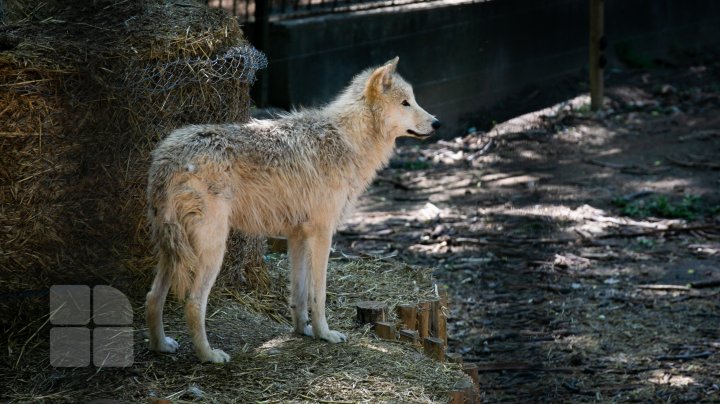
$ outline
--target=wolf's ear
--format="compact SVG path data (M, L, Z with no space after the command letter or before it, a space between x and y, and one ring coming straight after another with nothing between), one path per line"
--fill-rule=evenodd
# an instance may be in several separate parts
M371 99L374 99L389 90L392 85L392 77L396 70L399 59L399 57L395 57L395 58L385 63L383 66L379 67L372 72L366 84L366 96Z

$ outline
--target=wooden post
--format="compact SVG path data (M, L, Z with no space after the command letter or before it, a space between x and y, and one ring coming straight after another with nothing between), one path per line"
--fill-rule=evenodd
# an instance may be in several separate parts
M402 341L408 342L414 345L418 343L419 339L418 335L418 331L416 330L401 329L399 332L399 339Z
M443 305L441 300L436 300L431 302L431 335L442 340L445 346L447 343L447 334L446 330L447 324L445 309Z
M361 301L356 304L357 315L356 320L359 325L368 324L374 324L377 322L381 322L386 320L387 303L375 301Z
M396 340L396 330L394 324L390 322L375 322L375 332L378 337L382 339L391 340Z
M425 337L423 340L423 346L425 354L430 357L440 362L444 361L445 354L444 349L444 343L441 339L433 337Z
M430 314L431 302L426 301L418 303L417 308L417 327L419 333L419 337L422 339L429 336Z
M416 328L417 320L416 315L417 317L416 304L401 304L396 307L396 312L399 320L402 325L401 327L402 329L415 330Z
M591 99L591 110L596 111L601 109L603 105L604 90L603 73L606 60L603 51L607 44L604 34L604 0L590 0L590 21L589 56L590 87Z
M255 27L254 44L256 48L262 51L267 55L270 48L269 37L269 26L270 4L270 0L255 0ZM268 102L268 90L269 84L268 75L269 67L265 71L258 74L257 93L257 102L258 106L263 107L267 106Z

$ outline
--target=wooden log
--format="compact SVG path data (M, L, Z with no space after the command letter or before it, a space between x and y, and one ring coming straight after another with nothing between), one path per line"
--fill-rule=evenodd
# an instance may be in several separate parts
M472 380L474 385L479 388L479 374L477 365L473 363L466 363L462 364L463 372L467 374Z
M378 337L382 339L391 340L396 340L396 332L395 325L390 322L375 322L375 332Z
M396 312L399 320L401 324L401 329L415 330L417 326L417 312L415 304L401 304L396 307Z
M416 344L419 343L419 338L418 331L416 330L401 329L399 332L399 339L402 341L408 342L412 344Z
M446 361L450 363L454 363L463 364L463 358L461 354L457 353L445 353Z
M356 304L357 316L356 321L359 325L370 324L374 324L377 322L381 322L386 320L387 304L383 302L375 301L362 301L357 303Z
M446 332L447 323L446 308L442 304L442 300L436 300L431 302L431 328L430 332L431 336L441 339L446 346L447 344L447 330Z
M440 362L444 361L445 357L444 341L438 338L432 337L425 337L423 340L423 346L425 354L430 357Z
M422 339L429 336L430 322L430 313L431 303L432 302L428 301L418 303L417 308L417 328L419 333L419 337Z

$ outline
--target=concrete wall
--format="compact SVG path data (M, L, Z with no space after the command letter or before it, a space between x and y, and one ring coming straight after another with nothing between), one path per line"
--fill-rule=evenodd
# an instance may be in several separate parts
M269 68L265 70L269 105L283 108L318 105L328 101L360 70L400 55L400 74L413 83L419 103L448 124L442 134L447 137L461 134L468 126L487 127L492 122L554 103L583 91L582 82L586 81L588 22L588 0L496 0L473 2L456 0L413 7L319 17L272 23L270 29ZM715 46L720 43L720 2L709 0L606 0L606 34L610 42L609 55L612 64L615 49L619 47L632 58L642 59L676 48Z

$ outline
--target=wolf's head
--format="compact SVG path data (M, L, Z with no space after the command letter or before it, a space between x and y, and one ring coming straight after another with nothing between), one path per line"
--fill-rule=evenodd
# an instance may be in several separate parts
M419 106L415 99L412 86L395 72L400 58L396 57L379 67L369 71L365 83L363 95L366 101L374 111L378 111L387 135L393 138L408 136L424 139L430 137L441 125L439 120Z

